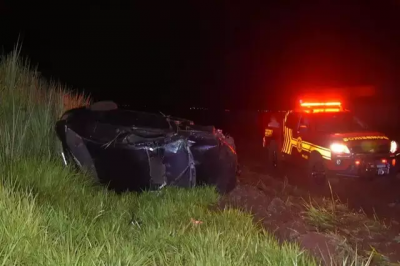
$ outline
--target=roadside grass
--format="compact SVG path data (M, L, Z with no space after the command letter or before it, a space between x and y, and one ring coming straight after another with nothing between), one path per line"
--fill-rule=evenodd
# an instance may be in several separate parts
M31 157L44 156L50 159L58 149L58 142L54 133L54 123L66 108L70 108L88 104L89 100L82 95L74 95L67 91L64 87L59 84L48 82L39 76L38 71L32 71L28 61L20 58L19 48L17 47L12 53L1 58L0 69L0 87L1 91L0 98L0 117L1 125L0 146L3 153L7 158L11 159L23 157Z
M328 183L330 190L330 198L323 198L316 200L311 198L307 201L303 200L303 205L305 209L304 216L307 222L311 225L322 231L343 230L347 230L342 226L351 226L360 223L370 232L377 232L388 228L384 221L381 221L378 216L374 213L374 219L369 219L365 213L361 211L357 213L352 210L350 210L348 205L342 202L339 198L334 196L332 188L329 182Z
M311 199L307 202L304 203L305 210L305 218L308 223L316 228L321 231L330 231L334 230L341 225L341 220L343 212L347 211L347 206L344 205L335 200L333 202L329 199L324 198L319 202ZM341 207L340 210L335 205L337 204Z
M279 244L269 233L255 225L250 214L229 208L217 212L210 209L220 198L213 188L205 187L190 190L171 188L155 192L117 194L102 187L94 185L89 177L65 168L58 157L59 144L54 132L54 123L65 109L88 104L89 100L85 96L72 94L58 84L45 82L36 72L31 70L28 62L21 59L17 48L11 54L1 59L0 66L0 218L0 265L203 265L316 265L315 260L293 243Z
M209 206L217 200L218 196L212 188L202 188L191 190L171 188L158 192L147 192L140 194L129 193L118 195L101 187L93 186L89 179L65 170L62 165L49 161L27 160L18 163L4 171L10 175L1 191L1 231L2 245L0 253L5 265L193 265L314 265L308 257L300 251L296 245L287 243L281 247L269 234L257 228L253 223L250 215L233 209L227 209L218 213L210 210ZM196 224L192 219L202 222Z
M331 197L316 200L310 199L307 202L305 199L303 204L304 208L303 216L306 222L320 232L330 235L335 240L339 250L338 254L330 254L331 265L342 265L343 260L348 260L352 261L352 265L390 265L387 257L380 253L371 245L368 250L357 250L357 244L362 242L363 238L370 237L379 236L379 234L389 227L375 215L373 219L369 219L364 212L355 212L350 209L347 204L341 202L339 198L334 197L331 186Z

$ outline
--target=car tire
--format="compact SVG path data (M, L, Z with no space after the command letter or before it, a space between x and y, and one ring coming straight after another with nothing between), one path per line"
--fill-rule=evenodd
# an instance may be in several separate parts
M220 172L216 181L216 188L219 194L223 195L226 194L230 193L236 187L238 182L237 173L237 162L233 163L226 163L226 161L230 161L230 158L232 155L229 149L225 147L222 151L221 149L220 158Z
M237 185L237 176L233 177L232 177L226 180L226 184L222 185L224 186L219 186L217 189L220 194L223 195L230 193L233 189L234 190Z
M307 172L308 180L312 183L310 184L315 184L321 186L326 184L327 180L327 175L324 160L320 154L315 152L311 154L308 166Z

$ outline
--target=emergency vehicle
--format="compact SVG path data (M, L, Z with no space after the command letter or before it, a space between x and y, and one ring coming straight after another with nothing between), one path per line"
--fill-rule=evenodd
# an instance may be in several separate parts
M366 177L371 178L376 176L391 175L396 173L396 155L398 148L396 141L389 139L385 134L371 130L348 110L344 108L341 101L331 101L327 102L315 101L305 101L299 100L295 109L285 112L278 121L279 127L264 124L263 146L267 151L269 166L276 168L284 166L288 163L293 163L306 169L309 180L318 183L323 183L329 175L337 175L351 177Z

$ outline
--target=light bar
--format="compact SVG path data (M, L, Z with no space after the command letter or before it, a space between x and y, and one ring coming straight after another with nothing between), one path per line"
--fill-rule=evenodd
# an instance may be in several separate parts
M323 109L312 109L313 114L314 113L327 112L340 112L340 109L338 108L327 108Z
M308 107L325 106L341 106L341 102L324 102L326 103L320 102L321 103L315 102L300 102L301 106L304 107Z
M342 111L338 108L327 108L323 109L308 109L304 110L304 112L309 113L314 113L329 112L338 112Z

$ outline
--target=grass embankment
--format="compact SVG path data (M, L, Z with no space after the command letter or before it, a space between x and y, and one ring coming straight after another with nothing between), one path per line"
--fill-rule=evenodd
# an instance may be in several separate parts
M25 61L21 61L17 50L0 61L0 174L1 178L0 195L0 265L285 265L314 265L313 261L293 244L279 245L268 233L253 224L251 215L232 209L215 212L208 207L218 201L218 196L211 187L188 190L170 188L157 193L151 192L140 194L130 193L118 195L101 187L94 186L89 178L64 168L57 153L59 146L53 130L55 121L66 108L85 104L85 97L69 95L60 85L46 83Z

